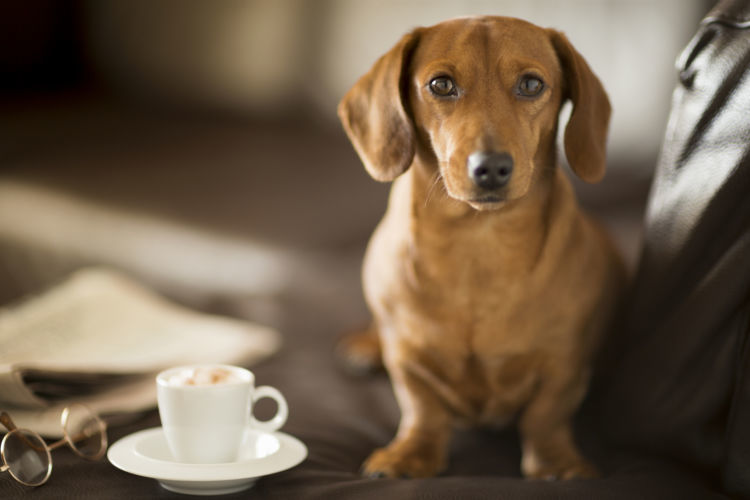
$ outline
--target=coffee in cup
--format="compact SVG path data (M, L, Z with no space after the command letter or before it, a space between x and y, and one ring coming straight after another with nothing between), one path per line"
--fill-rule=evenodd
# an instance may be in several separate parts
M178 461L186 463L223 463L236 461L246 433L250 430L275 431L285 423L288 415L288 406L282 394L275 388L268 386L255 387L254 374L245 368L227 365L193 365L173 368L159 373L156 378L159 413L167 443L174 458ZM253 403L266 397L276 400L278 409L275 416L267 421L259 421L252 415Z

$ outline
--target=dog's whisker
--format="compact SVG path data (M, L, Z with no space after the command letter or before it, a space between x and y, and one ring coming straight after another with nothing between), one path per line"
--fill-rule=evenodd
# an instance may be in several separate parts
M424 204L425 208L427 206L434 190L437 185L442 184L440 181L442 178L440 171L438 170L433 176L432 180L426 194ZM445 192L445 187L443 183L443 189Z

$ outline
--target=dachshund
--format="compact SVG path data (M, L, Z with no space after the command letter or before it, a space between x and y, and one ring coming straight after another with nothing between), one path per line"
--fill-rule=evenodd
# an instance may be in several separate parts
M373 318L371 328L344 338L339 346L351 365L386 367L402 415L396 436L389 445L373 452L363 465L363 474L375 477L430 477L445 469L449 442L455 424L494 426L512 422L518 426L522 449L521 471L528 478L563 479L596 476L596 468L582 456L573 438L572 419L586 393L595 355L618 301L626 277L623 262L607 234L579 208L570 180L557 165L558 116L563 102L572 101L572 111L564 132L565 154L573 172L586 182L598 182L605 174L606 140L611 107L602 84L564 34L509 17L458 18L407 33L345 95L337 108L343 127L370 176L379 181L393 181L386 213L370 239L363 264L363 291Z

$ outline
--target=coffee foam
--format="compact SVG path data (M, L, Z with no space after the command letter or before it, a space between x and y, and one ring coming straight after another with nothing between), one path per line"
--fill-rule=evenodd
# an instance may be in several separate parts
M234 372L225 368L217 367L200 367L192 369L186 369L172 375L167 380L168 384L174 386L204 386L243 382L244 379Z

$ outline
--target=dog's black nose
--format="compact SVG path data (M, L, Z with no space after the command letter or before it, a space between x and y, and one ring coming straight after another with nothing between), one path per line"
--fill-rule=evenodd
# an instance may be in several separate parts
M476 152L468 157L467 164L469 176L476 185L481 188L487 190L493 190L498 189L506 185L510 179L513 169L513 159L508 153L498 153Z

